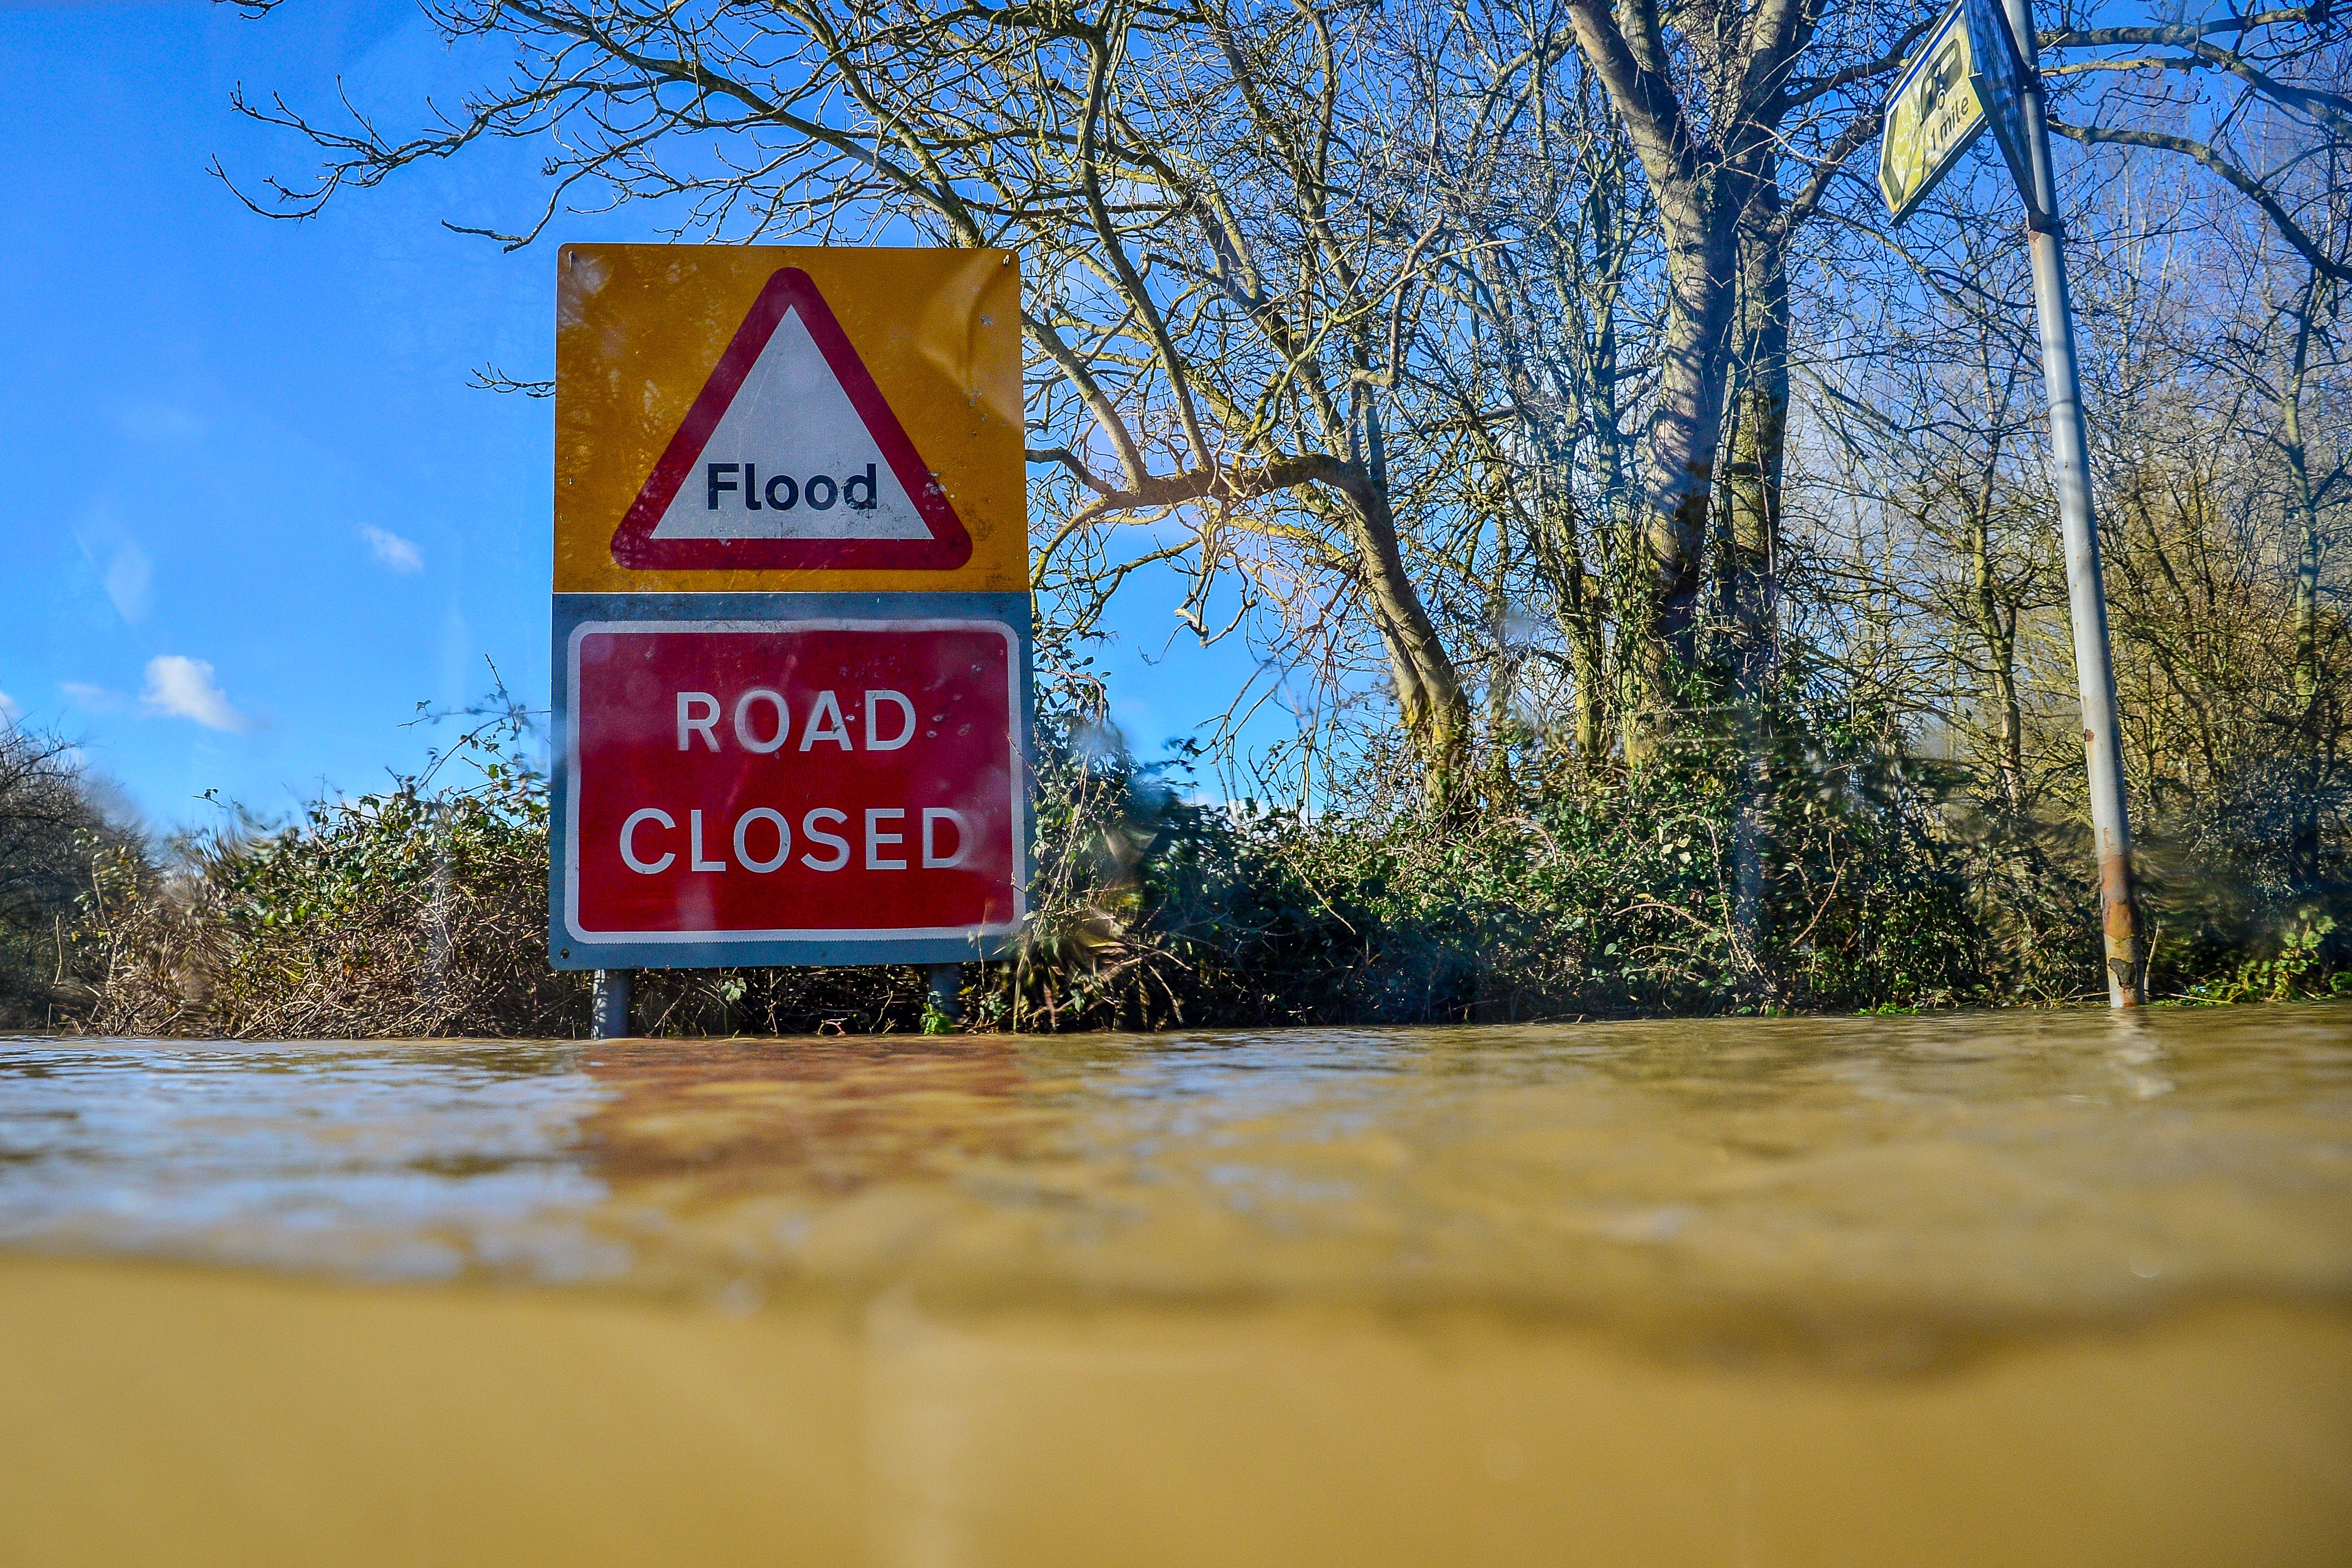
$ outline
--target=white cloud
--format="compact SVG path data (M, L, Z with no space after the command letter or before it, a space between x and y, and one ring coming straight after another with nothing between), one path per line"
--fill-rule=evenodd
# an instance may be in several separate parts
M134 624L144 618L152 602L152 565L145 551L135 542L125 540L117 547L103 579L106 592L126 622Z
M370 526L359 529L375 560L394 571L404 574L415 574L425 570L420 549L415 543L396 534Z
M262 722L236 709L215 683L214 667L207 662L177 655L163 655L151 660L146 668L148 685L141 705L148 713L188 718L206 727L225 732L242 733L260 728Z
M0 723L12 723L22 715L22 707L4 691L0 691Z
M84 683L68 681L60 683L60 690L78 706L87 710L103 712L120 708L123 700L121 695L106 688Z

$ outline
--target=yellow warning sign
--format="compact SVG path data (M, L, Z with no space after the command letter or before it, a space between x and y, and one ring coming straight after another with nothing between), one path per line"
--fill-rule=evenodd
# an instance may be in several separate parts
M1977 82L1978 72L1962 5L1954 6L1928 37L1891 94L1885 111L1879 182L1884 200L1896 223L1911 214L1987 124Z
M554 589L556 592L904 591L1025 591L1028 582L1017 266L1008 251L633 245L572 245L558 255Z

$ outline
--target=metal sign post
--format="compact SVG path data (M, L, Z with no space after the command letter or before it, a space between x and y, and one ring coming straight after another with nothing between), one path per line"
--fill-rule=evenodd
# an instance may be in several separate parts
M1026 909L1032 643L1023 459L1018 271L1003 251L572 245L559 258L550 953L556 967L598 971L597 1034L625 1032L629 972L635 967L907 963L930 967L935 1009L953 1016L958 962L1001 954Z
M2108 993L2112 1007L2135 1007L2144 1000L2145 964L2133 888L2127 800L2077 362L2042 86L2027 51L2035 39L2030 0L1963 0L1936 30L1889 101L1881 167L1881 189L1898 224L1990 121L2025 202L2029 249L2052 429L2052 455L2062 526L2096 861ZM1969 103L1955 106L1963 72Z
M2025 191L2029 249L2052 426L2053 456L2062 523L2078 687L2083 712L2091 812L2100 884L2101 916L2110 1005L2128 1008L2143 1001L2145 954L2139 936L2133 883L2129 821L2111 651L2087 455L2087 442L2043 92L2038 70L2026 62L2016 105L2031 164L2032 186ZM2021 56L2036 40L2030 0L2005 0L2008 22Z

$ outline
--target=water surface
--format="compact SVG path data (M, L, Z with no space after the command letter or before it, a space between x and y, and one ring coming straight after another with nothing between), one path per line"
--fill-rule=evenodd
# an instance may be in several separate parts
M0 1237L22 1324L172 1319L182 1367L249 1316L261 1341L322 1345L355 1334L352 1301L393 1314L357 1343L403 1343L483 1391L529 1359L476 1364L515 1311L534 1344L593 1343L499 1397L530 1407L552 1378L597 1378L615 1352L600 1322L676 1338L667 1394L717 1382L675 1412L678 1451L707 1441L727 1384L765 1376L808 1409L728 1440L806 1480L811 1452L840 1457L838 1539L807 1561L1427 1561L1475 1514L1500 1555L1645 1561L2342 1561L2352 1535L2352 1008L2270 1008L2116 1019L2100 1012L1039 1040L279 1043L0 1040ZM1055 1481L1118 1448L1156 1447L1096 1479L1099 1534ZM1130 1538L1188 1464L1200 1475L1150 1552ZM1966 1506L1922 1478L1993 1467ZM1745 1503L1708 1454L1736 1433ZM1307 1451L1355 1456L1353 1473L1295 1471ZM47 1561L97 1560L68 1529ZM1846 1516L1867 1474L1880 1523ZM1293 1479L1250 1512L1252 1476ZM226 1521L221 1561L259 1550ZM159 1416L158 1465L186 1458ZM1259 1547L1215 1533L1222 1507ZM575 1413L548 1452L593 1427ZM1470 1468L1438 1486L1435 1453Z

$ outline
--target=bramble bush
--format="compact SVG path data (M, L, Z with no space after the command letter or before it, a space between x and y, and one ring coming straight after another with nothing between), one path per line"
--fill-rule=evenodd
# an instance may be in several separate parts
M1357 781L1312 811L1194 799L1188 752L1146 765L1077 709L1041 713L1031 920L1007 959L964 966L965 1028L1050 1030L1914 1009L2087 999L2099 994L2098 946L2084 835L2074 829L1987 817L1954 770L1893 748L1868 717L1807 718L1793 701L1749 740L1735 726L1696 730L1670 758L1636 775L1584 768L1523 734L1496 746L1445 810L1428 808L1397 757L1368 757ZM578 1035L588 1028L589 980L547 964L548 793L528 715L501 691L425 769L379 793L313 805L301 821L269 832L245 819L151 855L131 840L98 851L78 941L95 963L86 1026L111 1032L283 1037ZM640 971L634 1022L645 1033L914 1031L940 1026L919 968ZM2170 897L2201 922L2198 945L2181 945L2159 990L2198 1002L2324 995L2352 985L2336 973L2335 921L2308 903L2288 916L2243 904L2234 946L2213 901L2175 868Z
M238 813L223 829L177 838L159 864L125 850L102 860L85 928L107 971L90 1022L107 1032L299 1038L575 1033L587 1014L586 978L552 971L545 956L548 803L544 779L529 756L527 716L501 692L497 705L421 772L378 792L311 805L301 821L267 833Z
M96 956L81 939L80 916L96 863L117 853L138 853L142 846L127 804L110 785L88 774L78 749L63 737L27 727L0 709L0 1030L50 1029L77 1019L87 1007L98 969Z

